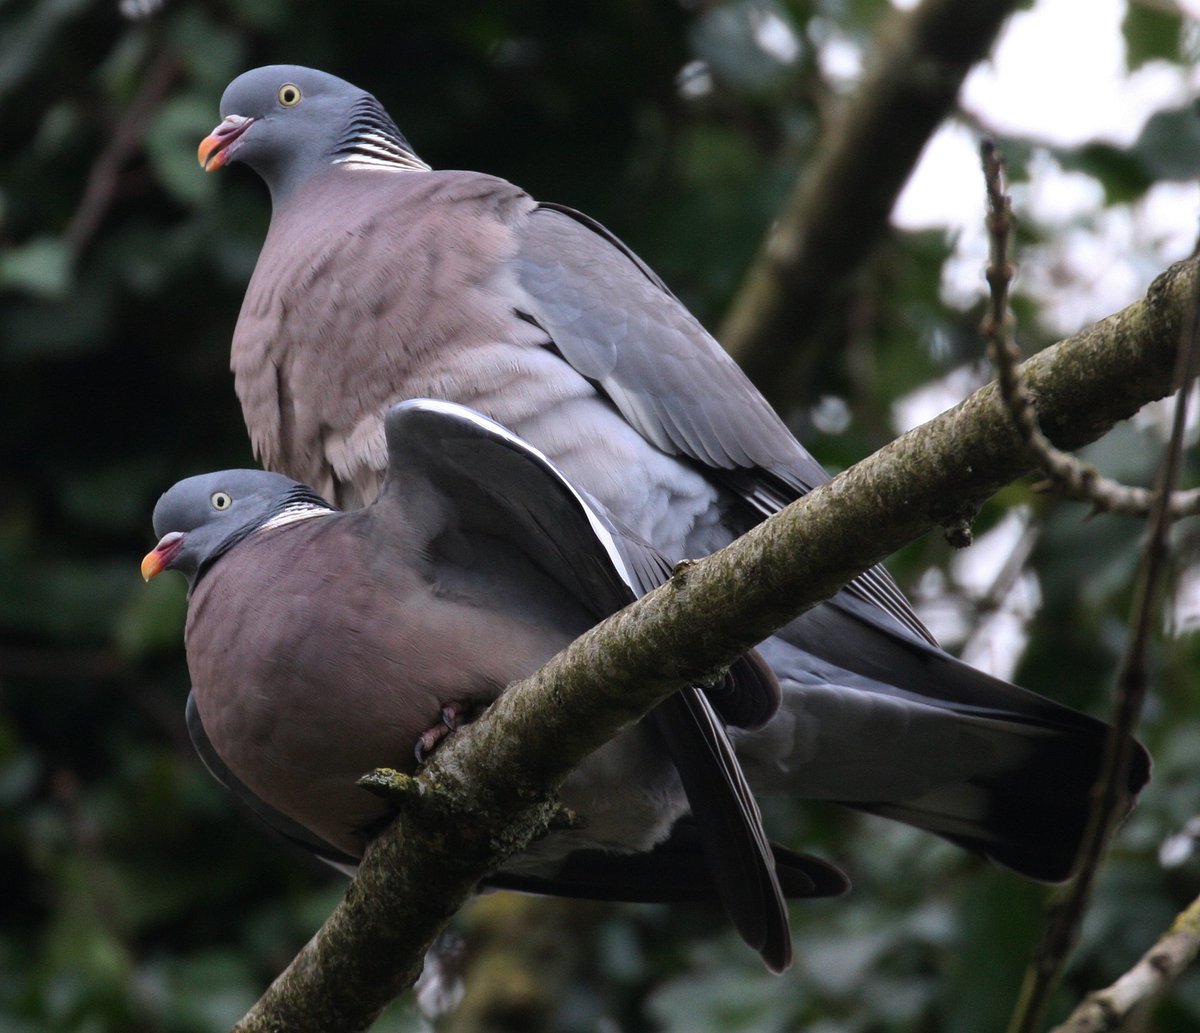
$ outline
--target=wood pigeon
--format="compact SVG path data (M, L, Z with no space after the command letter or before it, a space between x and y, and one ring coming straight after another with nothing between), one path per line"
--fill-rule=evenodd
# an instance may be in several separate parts
M305 485L269 471L233 470L187 478L164 493L152 518L161 541L142 563L147 580L168 568L184 572L190 584L186 642L192 684L186 715L193 742L213 774L278 831L337 865L352 866L387 816L386 804L355 781L379 765L410 771L456 720L533 671L590 626L670 577L670 566L654 550L623 532L601 507L573 489L539 452L479 414L449 403L420 400L397 404L385 418L390 461L383 490L365 509L341 513ZM702 692L689 688L666 701L644 722L595 753L565 782L560 798L585 819L585 828L550 835L487 881L489 885L560 894L638 900L721 899L747 942L778 972L792 959L784 896L828 896L848 887L843 875L827 863L767 844L758 809L718 717ZM734 664L718 697L746 715L773 707L779 690L769 668L751 654Z
M234 332L231 364L253 446L265 466L307 483L345 507L370 501L386 469L383 414L394 401L424 396L456 401L481 411L542 451L570 481L670 561L711 552L828 478L728 356L645 263L595 220L561 205L541 203L502 179L474 172L430 170L373 95L324 72L285 64L248 71L230 83L221 101L222 122L198 147L206 170L241 161L258 173L270 189L273 217ZM973 669L942 651L884 569L873 568L761 647L783 689L782 709L761 733L734 735L750 780L801 796L842 801L932 831L1032 878L1058 882L1073 870L1108 729L1098 722ZM1149 759L1140 751L1126 783L1131 798L1148 779Z

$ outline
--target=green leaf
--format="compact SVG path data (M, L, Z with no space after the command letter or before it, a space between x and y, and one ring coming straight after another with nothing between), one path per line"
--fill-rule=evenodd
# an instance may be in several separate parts
M284 25L289 14L289 6L286 0L234 0L232 5L240 17L250 24L263 29L278 29Z
M104 346L104 337L110 331L113 302L112 293L95 277L76 280L67 296L58 299L18 298L0 307L0 359L8 363L18 364L31 358L63 357L73 353L80 354L98 350Z
M716 75L735 88L751 94L767 94L789 80L801 54L801 40L794 32L788 12L770 0L742 0L744 2L712 6L698 19L692 33L692 41L696 54L709 63Z
M72 281L70 252L61 239L49 236L39 236L19 246L5 250L0 256L0 286L14 289L41 299L58 300L66 297Z
M215 188L214 183L198 164L195 151L199 143L212 129L217 120L213 105L197 96L189 95L175 98L163 106L146 135L146 149L157 177L167 191L178 200L190 206L198 206L210 200Z
M1126 45L1126 67L1133 72L1152 60L1161 59L1178 62L1181 55L1181 43L1183 31L1183 19L1179 14L1155 8L1143 3L1130 2L1121 26Z
M1156 112L1146 123L1133 149L1153 178L1169 180L1187 180L1200 175L1200 116L1195 105Z
M124 657L135 658L157 653L170 653L182 650L184 621L186 616L186 587L178 576L158 578L147 585L143 591L131 593L117 617L113 633L118 652Z
M1061 152L1058 156L1064 169L1087 173L1097 179L1105 189L1105 204L1111 205L1135 201L1143 195L1153 183L1153 178L1137 155L1105 143L1093 143L1072 151Z
M169 20L168 37L173 49L185 62L199 100L208 105L208 129L218 122L216 101L225 85L245 67L245 39L227 26L216 21L199 6L176 5ZM260 16L274 7L274 2L260 4Z

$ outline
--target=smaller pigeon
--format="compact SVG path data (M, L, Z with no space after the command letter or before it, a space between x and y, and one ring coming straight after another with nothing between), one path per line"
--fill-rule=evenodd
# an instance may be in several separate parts
M211 772L273 828L338 866L350 869L389 816L385 802L356 784L361 775L383 766L409 771L457 722L536 669L586 629L671 576L669 564L648 546L622 531L598 504L574 490L541 453L485 417L452 403L415 400L392 407L384 421L390 462L377 500L364 509L342 513L299 482L266 471L233 470L187 478L163 494L152 519L160 540L141 565L147 580L170 568L186 574L190 588L185 640L192 683L186 718L193 742ZM758 809L725 733L724 721L763 722L779 704L779 684L756 654L737 661L713 697L721 712L697 688L680 692L589 758L562 786L561 801L584 818L585 827L551 834L487 879L486 885L565 895L630 900L720 899L745 940L777 971L791 963L791 942L784 896L833 896L848 888L843 874L824 862L767 843Z

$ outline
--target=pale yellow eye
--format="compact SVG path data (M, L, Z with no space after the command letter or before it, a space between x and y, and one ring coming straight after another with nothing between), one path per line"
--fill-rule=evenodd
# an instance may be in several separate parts
M223 511L229 509L233 501L232 497L226 492L222 491L217 491L212 494L210 501L213 508L218 511Z
M280 104L285 107L293 107L297 105L303 97L300 88L296 85L292 83L285 83L280 87L277 95Z

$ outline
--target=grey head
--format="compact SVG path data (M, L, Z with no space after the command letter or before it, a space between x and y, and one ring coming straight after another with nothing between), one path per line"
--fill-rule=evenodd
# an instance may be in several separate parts
M276 207L312 175L338 163L427 170L375 96L326 72L295 65L269 65L245 72L230 83L220 102L221 123L200 144L198 154L201 165L211 172L231 162L242 162L254 169L267 184Z
M160 541L142 562L142 574L148 580L165 570L178 570L188 578L189 589L217 558L260 527L272 520L333 511L326 501L308 487L281 475L264 471L239 469L204 474L181 480L160 497L153 514L153 528Z

